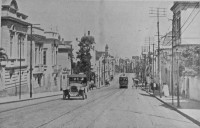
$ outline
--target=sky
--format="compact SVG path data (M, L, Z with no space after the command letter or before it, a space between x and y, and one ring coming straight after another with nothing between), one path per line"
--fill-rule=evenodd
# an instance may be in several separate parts
M159 19L160 23L160 34L164 35L171 30L171 21L168 19L172 19L172 13L170 10L173 4L173 1L147 1L143 0L139 1L131 0L17 0L19 11L29 16L28 19L31 23L35 24L39 23L42 28L47 29L51 27L57 28L58 32L60 33L61 37L68 41L72 41L74 49L74 52L76 52L78 48L76 38L80 38L90 30L92 36L94 36L96 45L96 50L100 51L104 51L106 43L109 47L109 53L114 56L124 57L130 58L141 54L141 50L143 45L147 45L146 41L148 37L154 38L155 44L157 40L157 17L149 17L154 15L150 15L149 12L151 9L151 7L156 8L166 8L166 17L162 17Z

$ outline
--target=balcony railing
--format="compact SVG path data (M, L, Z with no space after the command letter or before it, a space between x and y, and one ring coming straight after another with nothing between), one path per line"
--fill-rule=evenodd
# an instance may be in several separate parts
M6 68L13 68L20 67L20 59L9 59L6 61L2 61L1 63L3 66L4 64ZM25 60L26 59L21 59L21 67L27 67L28 66Z
M39 64L35 66L33 70L33 74L42 73L44 72L44 65L43 64Z

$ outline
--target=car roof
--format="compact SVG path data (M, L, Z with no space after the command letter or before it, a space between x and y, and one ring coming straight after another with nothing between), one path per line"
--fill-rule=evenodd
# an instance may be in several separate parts
M86 74L71 74L73 75L68 75L68 78L77 77L87 77Z

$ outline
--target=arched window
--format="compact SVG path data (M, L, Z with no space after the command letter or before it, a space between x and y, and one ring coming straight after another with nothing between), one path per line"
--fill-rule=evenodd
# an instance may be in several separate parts
M25 52L24 45L24 35L21 39L21 57L24 58L24 50Z
M11 32L10 35L10 58L12 58L13 54L12 56L13 52L13 40L14 36Z
M17 50L17 57L20 58L20 49L21 37L19 33L18 37Z

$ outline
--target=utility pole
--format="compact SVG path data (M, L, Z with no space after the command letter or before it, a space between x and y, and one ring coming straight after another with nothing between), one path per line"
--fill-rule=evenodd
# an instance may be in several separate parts
M153 57L152 62L153 60L152 65L153 63L153 69L152 67L153 71L153 92L155 92L154 83L155 82L154 79L154 46L155 44L153 42Z
M74 69L72 67L73 63L72 59L73 61L72 56L72 43L71 45L71 75L73 73L72 69Z
M161 79L160 64L160 40L159 25L159 18L161 17L165 17L166 16L165 9L166 8L151 8L150 13L150 15L153 15L150 17L157 17L157 24L158 38L158 81L159 87L160 99L162 97L161 92Z
M150 64L151 65L150 61L151 63L150 58L151 60L151 54L150 49L151 49L150 45L153 45L154 39L150 37L148 39L148 43L146 39L145 42L146 44L147 42L149 46L148 57L148 64L149 62L148 66L149 65L149 69L152 69L150 67L151 67ZM152 40L153 40L153 41L152 42ZM151 70L149 70L149 71L150 71Z
M30 25L31 29L31 36L30 49L30 98L32 98L32 69L33 71L32 64L32 46L33 34L32 33L33 25L41 25L39 24L32 24Z
M30 49L30 98L32 98L32 23L31 25L31 36Z
M104 86L105 84L105 60L106 62L105 57L104 55L104 61L103 59L104 65Z
M174 89L173 84L173 75L174 71L173 73L173 69L174 61L173 63L174 56L173 58L174 54L173 50L174 44L173 38L174 40L173 35L174 37L174 25L173 27L174 22L173 24L175 15L173 13L172 26L172 61L171 74L171 85L172 89L171 87L172 99L172 105L174 105L174 101L173 94L174 96L173 91L173 87Z
M22 44L21 39L22 39L20 34L19 38L20 38L19 42L20 40L19 44L20 42L20 69L19 73L20 77L19 84L19 99L21 99L21 42Z
M149 68L150 66L150 36L149 38Z

